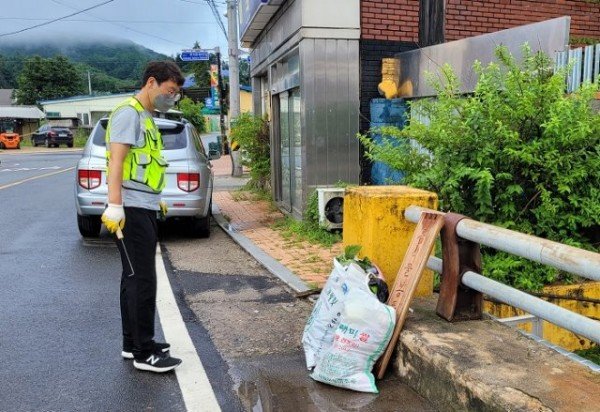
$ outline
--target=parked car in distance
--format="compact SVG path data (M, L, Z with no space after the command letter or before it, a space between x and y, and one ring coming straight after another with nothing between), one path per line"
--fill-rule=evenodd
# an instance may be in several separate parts
M69 128L54 126L47 124L42 126L32 134L31 138L32 146L35 147L39 145L43 145L46 147L59 147L60 144L64 144L68 147L73 147L73 134Z
M166 185L161 195L162 200L166 202L168 207L166 222L177 220L186 220L184 226L189 234L195 237L209 237L212 204L213 176L210 161L221 157L218 150L207 154L199 134L190 122L156 118L155 122L161 133L164 145L163 156L168 163L165 176ZM107 203L106 166L106 152L105 137L108 118L103 118L95 126L88 139L76 169L75 195L78 227L82 237L97 237L101 229L101 216Z

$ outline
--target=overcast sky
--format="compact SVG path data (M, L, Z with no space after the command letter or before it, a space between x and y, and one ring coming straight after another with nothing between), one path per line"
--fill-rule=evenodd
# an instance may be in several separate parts
M41 27L35 28L13 35L3 36L3 34L21 30L103 3L108 0L0 0L0 41L23 42L29 43L51 39L101 39L118 38L127 39L153 50L170 56L178 54L182 49L191 48L196 40L204 48L220 47L223 55L227 57L227 42L210 9L205 0L116 0L88 11ZM227 30L227 23L224 15L226 11L225 0L215 0Z

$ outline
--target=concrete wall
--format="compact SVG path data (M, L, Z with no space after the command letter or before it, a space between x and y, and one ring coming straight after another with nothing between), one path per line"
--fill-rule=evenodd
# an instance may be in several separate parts
M302 0L302 27L311 27L333 29L355 29L360 27L360 13L359 0Z
M414 311L409 315L401 334L396 350L397 356L393 366L400 379L430 401L439 411L565 411L596 411L600 402L600 373L578 363L522 335L518 331L491 320L460 322L451 323L443 320L434 313L437 296L431 299L416 299L410 304Z
M588 283L576 285L562 285L545 287L539 294L540 297L557 305L576 313L583 315L592 319L600 319L600 282L588 282ZM550 323L544 321L543 326L543 338L556 345L571 351L581 349L585 349L592 346L592 342L567 330ZM499 303L485 302L485 310L494 316L500 318L504 318L524 315L524 312L508 305ZM531 324L523 324L520 328L531 333Z

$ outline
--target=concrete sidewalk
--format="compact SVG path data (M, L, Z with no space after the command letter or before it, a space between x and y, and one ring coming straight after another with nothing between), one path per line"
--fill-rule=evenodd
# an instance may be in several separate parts
M248 192L238 191L248 180L247 174L240 178L231 177L231 156L225 155L219 159L212 162L215 179L215 186L213 196L213 202L222 216L229 223L224 227L228 231L242 236L248 240L244 246L245 248L251 243L257 249L248 251L253 255L258 251L279 263L289 271L288 278L291 273L306 285L305 291L323 286L332 268L333 258L342 252L341 241L329 249L323 247L283 236L281 231L272 228L274 223L285 218L284 214L277 210L267 201L258 199ZM281 274L269 267L269 263L260 261L272 272L281 278ZM301 292L298 288L291 286L297 292Z

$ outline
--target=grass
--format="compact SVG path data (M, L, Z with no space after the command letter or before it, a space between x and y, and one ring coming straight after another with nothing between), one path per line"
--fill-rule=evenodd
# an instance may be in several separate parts
M291 239L294 238L301 241L306 241L312 244L315 244L330 248L337 242L341 241L341 236L337 233L331 233L315 224L310 222L300 221L290 217L286 217L275 222L272 226L272 228L281 232L282 236L287 239Z
M588 349L582 350L578 350L574 351L577 355L589 360L599 365L600 365L600 346L596 345Z
M274 203L270 192L263 189L259 189L252 185L246 184L232 193L232 198L236 201L243 201L247 200L254 201L266 201L272 203Z
M303 263L316 263L321 261L321 260L318 256L314 255L312 255L307 258L303 260Z
M87 141L89 134L89 130L80 128L79 130L78 128L74 135L74 147L84 147Z

